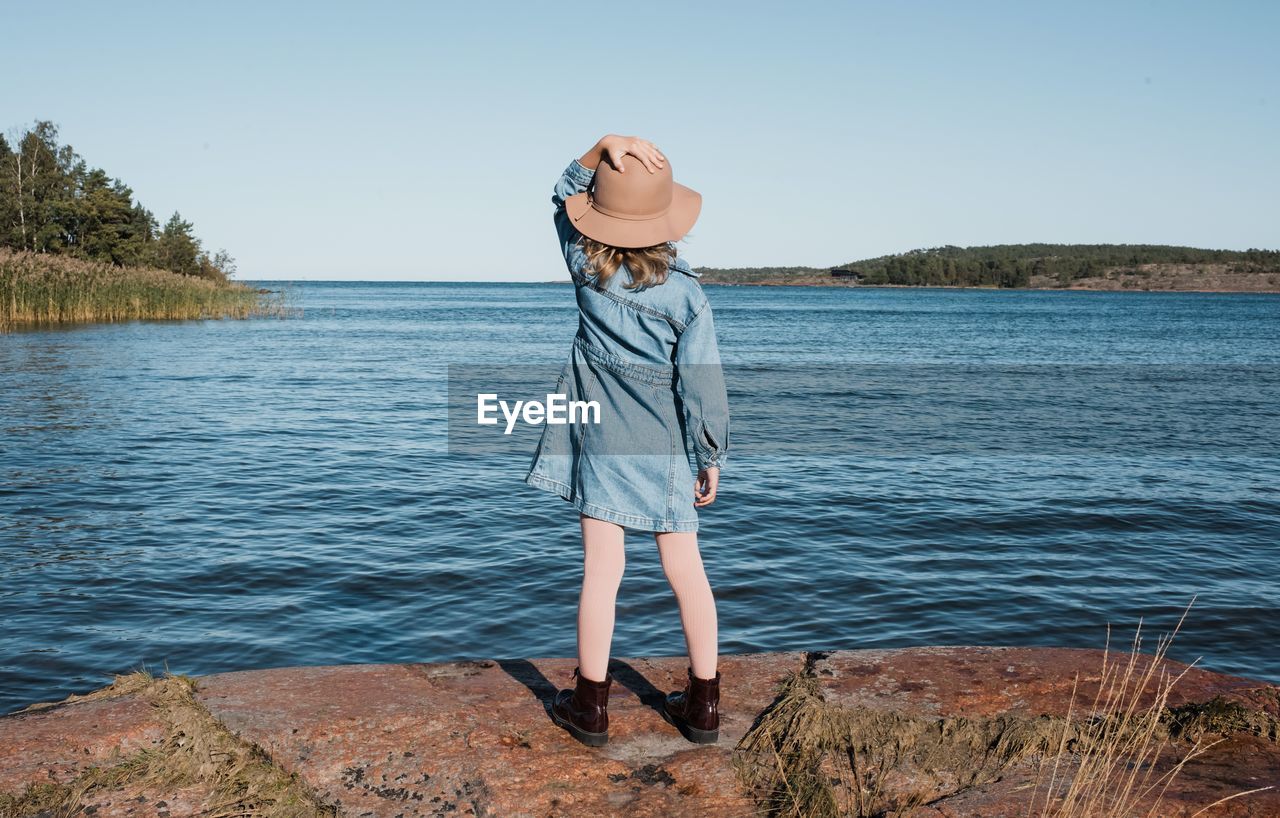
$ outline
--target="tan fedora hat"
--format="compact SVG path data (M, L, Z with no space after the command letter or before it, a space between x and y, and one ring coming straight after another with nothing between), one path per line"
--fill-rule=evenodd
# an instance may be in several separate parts
M587 237L611 246L629 248L646 247L679 240L692 228L700 212L702 197L696 191L674 182L670 162L651 174L636 156L627 156L624 160L625 172L619 172L607 161L602 161L597 168L591 190L568 197L565 201L566 211L576 229Z

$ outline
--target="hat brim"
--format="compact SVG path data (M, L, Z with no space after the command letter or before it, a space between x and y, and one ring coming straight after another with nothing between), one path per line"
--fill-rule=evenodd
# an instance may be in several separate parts
M592 206L589 192L583 192L567 197L565 201L566 212L575 228L585 236L610 246L626 248L641 248L679 240L687 234L699 217L702 201L701 194L678 183L673 183L673 198L670 208L660 216L643 220L618 218L601 212Z

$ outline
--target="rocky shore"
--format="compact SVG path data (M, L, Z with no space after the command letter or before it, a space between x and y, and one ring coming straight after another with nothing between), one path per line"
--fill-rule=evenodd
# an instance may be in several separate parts
M664 693L681 686L684 657L614 658L609 745L594 749L579 744L551 721L547 708L556 688L568 686L575 660L562 658L300 667L229 672L198 677L131 674L98 691L53 703L43 703L0 717L0 815L186 816L291 815L412 816L615 816L914 815L938 818L1021 816L1047 792L1055 761L1057 787L1079 772L1080 725L1088 724L1104 661L1102 651L1057 648L941 647L892 650L765 653L722 656L722 725L719 745L689 745L658 713ZM1160 816L1189 816L1218 800L1249 791L1198 814L1209 816L1280 816L1280 686L1191 667L1177 682L1161 710L1157 772L1167 771L1198 744L1206 749L1178 770L1160 804ZM1176 676L1186 666L1158 660Z

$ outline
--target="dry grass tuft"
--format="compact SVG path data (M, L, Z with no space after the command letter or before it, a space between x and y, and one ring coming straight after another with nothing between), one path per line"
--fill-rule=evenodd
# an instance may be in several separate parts
M1186 615L1185 610L1172 634L1159 640L1154 655L1142 655L1141 623L1127 658L1117 659L1106 649L1097 694L1087 709L1077 702L1081 679L1077 676L1066 717L1004 715L988 718L927 718L897 711L839 707L824 700L811 664L788 675L779 685L776 698L734 749L733 763L741 784L754 796L764 815L821 818L840 816L899 818L912 815L921 806L1009 776L1035 775L1035 781L1013 794L1014 799L1030 796L1027 815L1042 818L1160 818L1168 813L1164 796L1184 766L1223 739L1202 743L1206 735L1244 731L1275 740L1280 728L1271 716L1219 700L1169 709L1170 692L1191 666L1173 674L1165 656ZM1238 793L1205 806L1197 816L1219 804L1269 788Z
M1031 811L1043 818L1097 818L1116 815L1155 818L1165 815L1164 795L1185 765L1225 739L1202 743L1204 733L1226 722L1215 721L1216 711L1201 719L1189 746L1178 745L1168 725L1179 723L1178 713L1167 706L1174 687L1196 663L1188 664L1175 675L1169 670L1166 654L1194 602L1194 597L1171 633L1160 637L1150 658L1142 654L1142 622L1138 626L1126 658L1111 662L1109 627L1099 686L1080 728L1062 729L1046 787L1041 791L1042 778L1038 778ZM1198 810L1196 816L1235 798L1270 789L1265 787L1229 795ZM1078 675L1068 710L1068 725L1077 706ZM1044 803L1037 814L1034 806L1042 795ZM1064 767L1074 768L1071 775L1064 774ZM1193 731L1180 730L1190 738ZM1235 717L1248 721L1237 711Z
M47 818L62 818L80 814L87 796L127 786L155 793L173 792L176 788L199 784L212 793L199 813L206 818L261 816L265 818L310 818L337 815L334 807L321 803L297 777L276 766L262 749L236 737L193 698L197 680L181 675L167 675L159 679L144 671L116 677L111 685L85 695L72 696L62 702L35 704L19 712L36 711L78 702L134 693L149 700L168 729L161 744L135 752L118 760L86 769L79 777L65 784L37 784L17 796L0 794L0 818L38 815Z
M997 779L1001 771L1031 755L1046 752L1061 731L1057 719L1008 716L969 719L961 717L927 718L899 712L840 707L824 701L811 667L791 674L780 684L778 697L734 750L733 764L739 777L766 815L823 818L838 816L908 816L922 803Z

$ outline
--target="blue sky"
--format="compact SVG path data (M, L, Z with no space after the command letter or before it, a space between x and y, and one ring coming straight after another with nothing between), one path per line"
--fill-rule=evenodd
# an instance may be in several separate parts
M311 2L5 4L0 129L51 118L86 160L123 179L161 219L179 209L211 249L229 249L246 278L548 280L565 276L554 240L548 196L562 167L606 132L642 134L666 151L678 180L704 193L704 213L680 251L697 266L827 265L924 246L1028 242L1170 243L1219 248L1280 247L1280 49L1275 48L1280 4L1268 2L946 3L549 3Z

